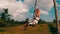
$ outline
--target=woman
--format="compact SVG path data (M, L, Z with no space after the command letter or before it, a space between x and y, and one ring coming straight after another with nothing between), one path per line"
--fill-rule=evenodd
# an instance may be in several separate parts
M33 20L29 22L29 25L33 25L38 24L39 16L40 18L40 12L38 8L37 10L36 8L35 13L33 16Z
M35 19L39 20L40 16L40 12L39 9L36 9L35 12Z
M37 24L38 24L39 16L40 18L40 13L39 9L36 9L35 12L33 19L34 18L32 21L25 22L27 23L23 25L24 28L22 29L27 30L25 29L29 26L27 25L34 26Z

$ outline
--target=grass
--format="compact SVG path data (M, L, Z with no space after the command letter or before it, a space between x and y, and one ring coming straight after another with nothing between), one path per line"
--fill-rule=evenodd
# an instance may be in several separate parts
M35 27L29 26L28 26L26 30L23 30L22 26L18 26L10 27L1 27L0 29L4 32L0 32L0 34L51 34L50 30L49 29L48 24L41 24L37 25Z

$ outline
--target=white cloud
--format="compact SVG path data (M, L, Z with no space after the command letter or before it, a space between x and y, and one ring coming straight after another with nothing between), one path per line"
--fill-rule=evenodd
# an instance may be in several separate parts
M59 12L60 12L60 11L59 10Z
M40 10L40 14L47 15L49 15L49 12L44 10L41 10L40 8L39 12ZM32 16L34 15L32 14L31 14Z
M38 3L37 4L40 9L47 10L48 11L52 8L53 4L53 0L43 0L45 1L41 0L38 0Z
M58 7L60 7L60 4L57 4Z
M52 8L53 4L53 0L37 0L37 7L44 10L48 10L48 11ZM25 0L25 2L24 3L31 6L28 7L33 6L34 6L35 2L35 0Z
M60 4L57 4L58 11L60 12L60 9L59 11L60 7ZM59 8L58 9L58 7L59 7Z
M40 9L41 14L48 15L50 14L48 13L50 12L46 11Z
M60 10L59 11L60 13Z
M29 9L27 6L28 5L26 5L21 2L16 2L15 0L11 1L13 0L0 0L0 7L1 9L6 8L8 8L9 12L10 15L11 13L12 18L16 20L19 20L20 18L20 21L26 19L27 17L26 13L28 13Z
M47 11L51 11L50 10L53 6L53 0L37 0L37 8L41 9L41 14L48 15L50 13ZM30 9L33 5L34 7L35 1L36 0L25 0L25 2L24 3L29 6Z
M60 7L60 5L57 6Z
M0 6L1 10L3 8L8 8L10 15L11 13L12 18L16 20L20 20L20 21L25 19L29 16L27 14L29 10L33 5L34 7L35 1L36 0L25 0L24 3L20 1L16 2L16 0L0 0ZM40 10L41 12L41 14L48 15L49 14L48 11L52 8L53 4L52 0L38 0L37 7L42 10ZM29 15L31 16L30 13Z

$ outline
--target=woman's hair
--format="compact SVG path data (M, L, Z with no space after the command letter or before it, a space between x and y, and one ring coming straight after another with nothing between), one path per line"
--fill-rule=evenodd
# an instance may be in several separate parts
M35 11L36 18L37 17L39 17L40 13L39 9L37 8Z
M39 11L38 7L35 11L35 12L39 12Z

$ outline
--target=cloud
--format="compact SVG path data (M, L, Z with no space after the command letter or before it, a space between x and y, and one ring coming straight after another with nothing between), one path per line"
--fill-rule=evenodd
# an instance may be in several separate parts
M11 13L11 18L17 20L21 21L26 19L28 16L31 16L31 14L28 14L28 10L29 11L31 7L34 7L35 1L36 0L24 0L24 2L21 2L21 0L20 1L12 0L0 0L0 9L4 8L8 8L9 12L10 15ZM38 0L37 7L42 10L40 10L41 12L41 14L48 15L49 14L48 11L52 8L53 4L52 0L43 0L45 1L42 0Z
M53 6L53 0L43 0L45 1L41 0L37 0L37 8L39 8L41 12L41 14L48 15L49 15L49 12L47 11L51 11L50 10ZM35 1L36 0L25 0L24 3L25 4L29 6L30 9L33 5L34 7Z
M56 5L59 7L60 7L60 4Z
M59 12L60 12L60 11L59 10Z
M53 4L53 0L37 0L37 7L43 10L48 10L48 11L52 8ZM35 0L25 0L25 2L24 3L31 6L28 7L33 6L34 6L35 2Z
M59 11L60 13L60 10Z
M41 14L48 15L50 14L48 13L50 12L46 11L40 9Z
M57 4L58 11L60 12L60 4Z
M41 10L40 8L40 14L47 15L49 15L49 12L44 10ZM34 15L32 14L31 14L32 16Z
M30 9L26 6L28 5L26 5L19 1L19 2L14 1L16 0L11 1L13 0L0 0L0 7L1 9L6 8L8 8L9 12L10 16L11 14L11 19L13 19L21 21L27 18L27 14L29 10Z
M56 3L57 8L60 7L60 4Z
M37 6L41 9L49 11L53 6L53 0L43 0L45 1L41 0L38 0Z

